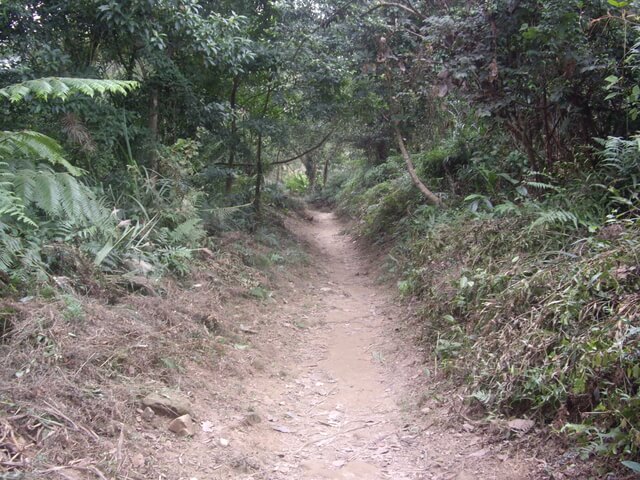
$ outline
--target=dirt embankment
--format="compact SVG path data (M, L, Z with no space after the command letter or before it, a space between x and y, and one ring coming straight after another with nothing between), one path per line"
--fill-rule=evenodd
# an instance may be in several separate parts
M3 363L0 426L0 478L133 479L469 479L511 479L544 478L543 464L531 449L517 450L527 432L477 423L464 416L459 399L428 386L435 370L426 365L412 338L410 306L397 306L390 288L375 284L375 263L361 256L331 213L312 212L313 222L290 220L287 224L308 251L310 265L290 267L280 261L282 245L259 255L270 264L268 269L249 268L237 259L256 246L238 238L244 247L222 256L185 285L165 284L159 297L125 295L112 305L95 299L75 300L72 294L57 301L5 305L13 321L2 347ZM143 400L154 393L183 403L165 410ZM181 424L169 431L170 421L186 412L193 423Z

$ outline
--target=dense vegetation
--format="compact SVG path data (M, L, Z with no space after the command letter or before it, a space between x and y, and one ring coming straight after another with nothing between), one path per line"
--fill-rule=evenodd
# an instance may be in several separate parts
M268 223L271 209L292 207L287 194L307 192L356 219L359 234L389 251L389 269L398 276L399 292L419 298L424 306L423 336L442 372L465 387L471 399L487 411L530 416L584 442L583 454L602 453L637 471L640 444L639 343L640 234L638 230L640 166L640 24L636 2L612 0L441 2L317 2L254 0L124 0L72 0L29 2L5 1L0 8L0 286L6 295L70 281L81 292L87 277L109 274L187 275L198 249L215 246L215 234L228 227L258 230Z

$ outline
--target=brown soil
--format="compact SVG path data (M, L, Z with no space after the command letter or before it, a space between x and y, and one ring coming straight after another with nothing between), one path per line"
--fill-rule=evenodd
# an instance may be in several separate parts
M165 377L154 379L152 371L138 372L131 366L125 384L121 378L111 397L126 411L137 412L136 418L121 412L111 428L98 431L89 421L83 426L67 411L67 426L94 448L87 448L74 458L52 455L26 478L202 480L215 479L367 479L545 479L534 451L517 446L527 444L499 425L476 422L464 416L461 399L454 392L435 389L430 384L435 372L424 365L424 354L413 339L411 306L399 305L388 286L376 285L376 261L362 255L331 213L311 212L314 221L287 220L289 229L308 245L312 263L301 274L279 273L269 281L274 292L264 300L232 296L213 304L204 302L203 294L215 298L216 284L204 277L197 288L175 293L173 314L179 315L178 307L194 308L210 322L206 331L220 338L216 362L205 362L194 332L193 345L178 346L184 357L173 351L164 352L161 359L182 358L180 367ZM190 397L198 432L192 437L180 438L166 429L170 419L159 416L145 419L137 398L166 384ZM160 311L160 299L147 298L135 307ZM47 403L51 416L61 421L62 405L53 399ZM5 432L19 432L18 424L9 417L3 419ZM137 350L144 350L154 340L136 338ZM167 342L180 337L178 331L164 330ZM135 364L151 370L154 364L140 360ZM38 463L33 454L28 462ZM211 332L217 324L221 332Z
M289 222L290 228L309 244L316 268L308 283L299 286L296 295L273 311L265 326L277 338L269 344L280 346L273 353L273 362L265 370L226 387L214 404L203 407L202 420L212 422L214 432L201 432L193 439L177 442L172 440L161 456L166 478L203 479L233 478L286 479L395 479L508 479L531 478L537 462L502 445L488 444L489 437L447 425L451 417L446 399L422 399L420 385L425 379L420 353L408 345L397 330L406 314L395 302L387 287L375 285L374 265L358 254L351 238L341 234L341 228L332 213L312 212L314 222ZM282 338L295 339L282 349ZM416 412L417 403L421 403L422 412Z

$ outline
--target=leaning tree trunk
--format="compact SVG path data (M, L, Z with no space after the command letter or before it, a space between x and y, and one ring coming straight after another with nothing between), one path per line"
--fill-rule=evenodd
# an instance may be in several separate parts
M391 110L391 122L398 146L406 164L411 179L420 192L429 203L438 207L444 207L442 200L430 190L427 187L418 176L406 146L398 125L398 121L393 117L402 111L402 108L393 95L393 77L389 60L396 57L392 53L384 37L380 37L378 44L378 62L385 64L385 76L390 98Z
M408 171L411 178L416 187L418 188L428 202L433 205L440 207L444 206L442 200L437 196L421 181L416 172L410 155L406 148L405 144L398 126L395 122L393 128L399 148L407 166Z
M378 62L385 64L385 76L387 87L389 91L392 117L391 122L398 146L407 166L409 174L414 184L419 190L427 201L429 203L438 207L443 207L444 205L441 199L437 196L421 181L416 172L413 162L404 142L397 120L393 118L394 114L401 112L402 108L393 95L393 84L392 71L390 65L390 59L394 57L384 37L381 37L379 43Z

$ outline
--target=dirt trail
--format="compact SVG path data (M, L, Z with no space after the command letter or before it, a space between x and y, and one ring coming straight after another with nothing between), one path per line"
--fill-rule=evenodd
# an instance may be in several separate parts
M351 239L341 233L341 226L332 213L312 212L314 222L292 222L290 228L310 245L316 271L305 285L290 285L297 292L267 313L268 319L255 318L253 323L266 325L273 350L263 370L242 378L224 380L224 384L208 385L218 393L201 403L200 420L214 420L203 424L203 431L190 440L168 440L160 461L165 464L163 478L198 480L223 478L246 479L362 479L420 479L443 480L544 478L532 473L538 464L532 459L507 448L507 442L490 441L479 428L451 415L449 399L433 394L425 396L427 377L419 354L408 340L402 341L398 326L406 316L406 308L395 305L388 287L376 285L371 265L356 249ZM255 343L269 343L262 334Z
M317 287L323 294L316 326L308 337L301 365L291 386L282 393L282 402L294 410L290 416L297 419L297 434L291 438L281 436L279 451L283 452L285 460L276 465L276 470L296 478L349 479L414 478L411 474L420 470L417 461L403 451L402 441L412 437L411 432L398 430L397 402L386 379L384 345L383 310L389 303L373 286L369 275L348 237L340 235L340 226L330 213L313 212L314 222L297 231L314 249L325 272ZM264 446L273 449L274 443L268 442Z

